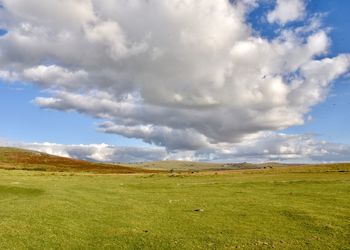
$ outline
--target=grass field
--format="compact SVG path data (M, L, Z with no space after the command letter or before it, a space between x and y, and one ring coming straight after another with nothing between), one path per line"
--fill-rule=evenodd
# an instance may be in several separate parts
M350 168L348 163L343 165L265 169L259 170L242 170L227 172L210 172L194 174L175 174L105 175L88 173L52 172L13 170L0 170L0 249L241 249L350 249Z

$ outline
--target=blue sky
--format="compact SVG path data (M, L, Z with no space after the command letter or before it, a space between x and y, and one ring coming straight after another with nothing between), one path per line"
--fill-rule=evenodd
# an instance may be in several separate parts
M312 120L307 122L301 126L294 126L284 130L285 133L294 134L313 134L321 140L325 140L334 142L350 144L350 135L348 125L350 122L350 75L339 79L334 82L328 97L324 102L315 106L310 113ZM309 0L307 6L309 15L316 13L324 13L323 23L331 29L329 34L332 42L328 55L334 56L340 53L349 53L350 49L350 36L349 32L350 24L350 14L349 16L350 5L350 1ZM264 25L262 18L264 11L273 8L270 4L266 4L252 12L250 17L254 27L266 37L271 37L275 36L274 27Z
M0 125L0 139L20 143L47 142L67 145L72 144L98 144L105 143L110 145L136 147L146 147L152 145L162 146L169 152L180 152L179 148L168 145L162 141L163 135L155 138L147 138L129 133L111 132L106 133L99 131L98 126L107 119L95 119L89 112L61 111L66 108L48 108L34 101L38 96L49 98L53 96L46 85L41 83L21 82L21 80L10 82L3 79L0 82L0 114L2 118ZM269 24L266 20L267 13L272 11L276 6L275 1L262 1L257 9L250 12L247 22L264 38L271 39L279 35L280 29L294 28L305 24L305 20L317 13L323 13L322 23L324 27L329 27L328 38L332 41L327 55L314 58L321 59L327 57L334 57L343 53L350 53L350 35L349 31L350 17L348 13L350 9L350 1L306 0L306 19L300 20L283 25L277 22ZM344 74L333 82L326 100L313 106L309 114L312 119L306 119L304 125L292 125L283 130L271 130L275 133L284 133L288 135L311 135L314 140L324 140L330 143L343 144L350 144L350 134L348 128L350 121L350 75ZM0 28L0 37L6 37L12 30L6 30L5 26ZM4 9L16 8L5 2ZM120 20L121 26L128 27L126 20ZM161 98L155 101L150 101L151 105L162 102ZM209 140L216 140L221 137L218 135ZM66 110L79 110L79 108L67 108ZM125 121L123 125L126 129L129 124ZM0 45L0 50L4 50L5 46ZM7 64L3 64L2 68L7 68ZM70 64L57 65L62 67ZM184 151L191 147L185 146ZM208 137L209 132L203 133ZM79 67L73 66L74 70Z
M324 102L314 107L310 114L314 119L303 126L292 127L286 130L287 133L313 133L319 135L317 136L324 140L350 144L350 136L348 123L350 123L350 76L335 81L328 97ZM318 12L325 13L324 23L332 29L330 35L332 42L330 50L330 55L335 55L341 53L349 53L350 49L350 36L349 32L350 16L348 12L350 9L350 1L335 1L319 0L317 1L309 1L308 9L313 12Z
M13 141L26 142L52 142L64 144L83 144L102 143L115 144L127 146L144 145L142 141L134 139L130 139L120 136L107 134L96 131L96 119L74 112L63 112L52 110L42 109L31 102L37 96L42 94L41 90L31 84L15 83L7 84L3 83L0 86L0 113L7 121L0 124L1 138Z

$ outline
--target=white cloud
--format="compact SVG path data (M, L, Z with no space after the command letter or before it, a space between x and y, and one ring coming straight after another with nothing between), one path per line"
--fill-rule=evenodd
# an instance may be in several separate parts
M305 15L306 7L305 0L276 0L276 5L275 9L268 13L267 18L270 23L276 22L283 25L289 22L298 20L302 19Z
M32 68L28 68L23 71L23 76L25 80L30 82L34 82L40 85L44 85L44 87L53 87L57 86L67 88L69 89L72 85L73 87L75 82L81 84L87 81L87 73L83 70L73 71L63 68L59 66L53 65L47 66L41 65Z
M314 162L344 162L350 160L350 146L348 145L327 142L318 140L311 135L290 135L279 133L267 132L252 136L248 140L237 143L229 144L222 144L214 148L207 148L199 150L175 150L170 152L161 147L128 147L114 146L105 144L71 145L67 145L51 143L7 143L0 140L0 145L7 146L14 146L27 149L34 150L56 155L88 160L112 162L135 162L148 161L167 160L171 159L178 160L207 161L240 162L266 162L270 161L285 162L297 162L301 163Z
M0 70L0 79L3 79L7 81L16 81L18 78L17 74L15 72L11 72L6 70Z
M161 148L139 147L129 147L113 146L105 144L86 144L68 145L52 143L44 142L46 143L8 143L0 142L1 145L5 146L9 146L22 148L46 153L59 156L92 161L109 162L132 162L151 161L162 160L166 158L166 151Z
M268 133L260 133L257 137L250 140L233 145L231 149L229 148L223 153L217 152L215 157L218 159L228 159L252 162L271 161L300 162L329 162L334 161L336 162L349 161L350 146L343 144L333 143L317 140L313 135L291 135L280 133L266 132Z
M113 0L49 0L42 3L37 0L3 0L4 9L0 11L0 21L9 32L0 38L0 77L10 80L14 78L36 84L49 91L50 96L36 98L34 102L43 107L61 110L74 110L104 120L99 129L107 133L116 133L127 137L140 138L146 142L165 147L170 153L191 150L216 150L226 144L230 145L244 141L265 131L275 131L295 125L303 124L311 108L324 100L333 81L350 70L350 56L345 54L329 58L325 56L331 43L326 30L316 20L312 28L303 26L292 29L281 29L277 37L269 39L259 36L245 18L247 13L257 6L257 1L248 0L231 2L226 0L175 0L133 1ZM275 22L283 23L302 18L305 5L300 1L278 1L271 19ZM280 15L286 2L291 2L292 7L287 16Z

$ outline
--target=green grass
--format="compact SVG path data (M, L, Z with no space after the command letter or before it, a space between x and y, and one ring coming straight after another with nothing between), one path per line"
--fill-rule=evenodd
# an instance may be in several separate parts
M240 249L350 249L350 168L346 164L335 167L330 166L237 171L229 174L212 174L176 175L157 174L135 175L101 175L77 173L52 173L36 171L0 170L0 249Z

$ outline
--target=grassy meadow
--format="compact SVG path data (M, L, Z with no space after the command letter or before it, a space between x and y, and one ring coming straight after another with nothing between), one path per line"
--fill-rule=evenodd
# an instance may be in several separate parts
M244 170L196 173L192 174L131 174L127 175L68 172L31 171L17 170L0 170L0 249L350 249L350 164L307 167L290 167L254 170Z

